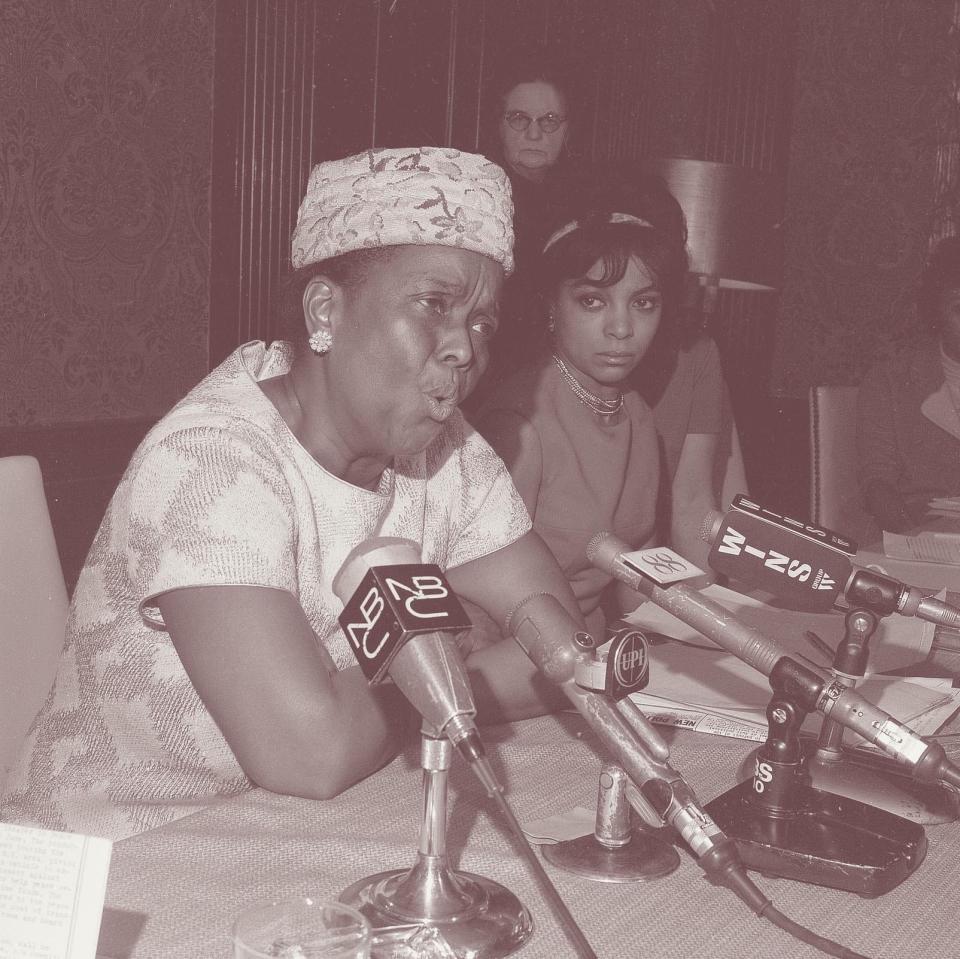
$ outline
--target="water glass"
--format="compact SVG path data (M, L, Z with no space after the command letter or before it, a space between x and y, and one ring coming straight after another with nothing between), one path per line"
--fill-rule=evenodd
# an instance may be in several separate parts
M370 923L361 913L339 902L323 901L305 898L265 903L252 907L240 915L233 927L233 959L352 959L369 959L372 935Z

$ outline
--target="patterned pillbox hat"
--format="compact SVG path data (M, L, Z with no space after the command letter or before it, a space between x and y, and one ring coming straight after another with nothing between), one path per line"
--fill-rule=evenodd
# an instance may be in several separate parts
M292 238L292 264L295 269L358 249L405 244L452 245L484 254L501 263L508 276L513 270L512 198L510 184L504 170L484 157L448 148L423 147L395 149L374 149L342 159L320 163L313 167Z

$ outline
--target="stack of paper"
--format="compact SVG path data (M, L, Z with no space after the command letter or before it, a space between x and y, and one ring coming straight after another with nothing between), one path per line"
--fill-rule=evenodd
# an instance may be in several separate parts
M647 689L630 697L652 721L709 733L761 741L766 738L766 709L773 693L765 676L654 604L646 603L627 618L654 638L650 650L650 681ZM878 675L879 671L897 668L925 659L933 638L933 625L912 619L891 616L882 620L871 641L870 674L857 688L866 698L923 736L936 731L960 708L960 690L951 689L950 680L935 680ZM755 627L787 653L827 674L828 660L804 638L804 631L813 630L833 648L843 637L842 613L810 614L777 609L721 587L711 586L703 593L727 608L740 620ZM803 729L815 735L822 722L819 714L809 717ZM673 639L657 641L658 636Z
M895 534L884 530L883 537L884 551L887 556L895 559L944 564L960 564L960 533L950 532L924 532L914 536Z

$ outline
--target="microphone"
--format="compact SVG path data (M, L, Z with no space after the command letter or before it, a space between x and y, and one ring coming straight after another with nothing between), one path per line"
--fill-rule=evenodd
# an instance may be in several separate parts
M768 677L786 680L807 709L815 709L874 744L884 753L911 769L920 782L941 782L960 787L960 770L948 759L942 745L928 743L909 728L836 679L828 679L794 661L758 630L745 624L722 606L686 584L674 583L667 588L661 587L647 574L638 558L642 556L609 532L599 532L587 546L587 557L591 563L646 596L659 606L700 632Z
M830 610L841 598L854 605L864 606L881 615L896 613L920 618L936 624L960 628L960 610L890 576L854 566L855 543L835 532L800 521L760 506L741 494L734 499L731 509L725 514L713 511L707 514L701 527L700 537L712 546L708 560L714 570L744 584L748 589L763 589L794 609L813 612Z
M338 621L362 670L372 686L389 677L438 735L446 735L470 764L491 796L503 792L489 764L474 719L476 712L466 668L455 642L447 635L471 628L471 621L437 565L421 563L420 546L411 540L382 536L363 542L351 550L334 579L333 590L345 605Z
M473 719L476 711L465 665L454 642L445 633L461 632L473 624L437 565L421 563L420 546L407 538L379 537L360 544L349 553L333 581L333 590L345 605L338 619L364 675L372 685L389 677L423 717L424 818L417 864L407 872L378 874L347 889L340 897L365 912L375 925L387 927L411 922L430 923L467 947L469 954L500 955L511 951L530 934L529 914L512 892L489 879L449 869L445 856L446 762L442 751L436 748L443 734L462 754L499 807L563 929L581 959L596 959L596 955L532 850L495 777Z

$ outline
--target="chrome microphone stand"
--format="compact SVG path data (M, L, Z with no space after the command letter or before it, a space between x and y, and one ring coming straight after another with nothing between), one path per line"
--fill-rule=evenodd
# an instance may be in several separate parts
M627 797L628 776L620 766L610 761L603 761L599 777L597 808L594 833L543 847L543 857L559 868L598 881L617 883L646 881L668 875L679 866L680 858L676 849L669 843L659 838L648 828L632 822L633 811Z
M679 854L671 844L656 836L652 830L632 821L633 810L628 799L629 777L621 766L605 759L600 771L594 833L543 847L543 858L562 869L598 881L620 883L644 881L667 875L679 866ZM647 641L643 633L624 623L611 628L611 638L602 650L591 648L588 642L582 648L583 655L574 668L574 678L580 688L602 694L642 742L649 740L649 724L629 699L629 694L645 686L648 679ZM655 822L660 817L651 812Z
M526 942L533 930L531 915L516 896L503 886L485 877L452 869L447 858L446 835L448 776L453 750L450 739L439 736L424 722L421 746L421 764L423 771L423 812L416 860L412 868L378 873L361 880L344 890L338 899L362 912L376 929L379 941L392 940L399 944L407 940L418 928L429 927L437 932L460 959L493 959L510 955Z

